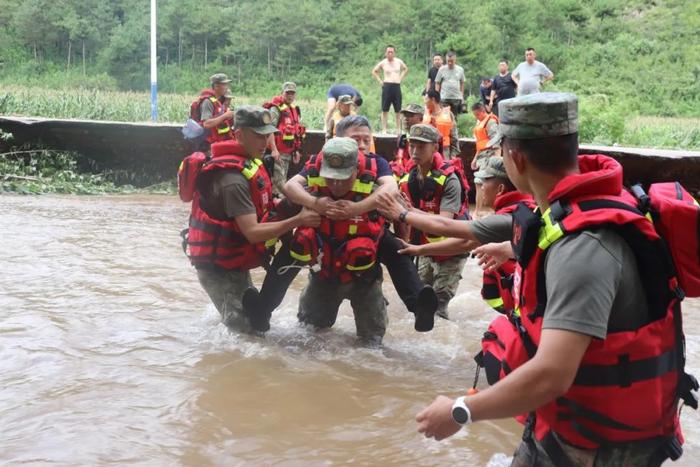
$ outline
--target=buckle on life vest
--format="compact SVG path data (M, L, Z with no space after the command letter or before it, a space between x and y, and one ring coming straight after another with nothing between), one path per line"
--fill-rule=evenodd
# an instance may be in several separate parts
M692 375L684 373L679 384L679 394L685 405L687 405L694 409L698 410L698 404L700 384L699 384L697 379Z

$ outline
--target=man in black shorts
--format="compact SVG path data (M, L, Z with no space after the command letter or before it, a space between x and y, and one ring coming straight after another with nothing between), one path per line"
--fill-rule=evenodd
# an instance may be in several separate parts
M373 68L372 73L374 77L382 86L382 93L381 104L382 112L381 116L382 132L387 134L387 121L389 108L393 106L395 117L397 133L401 129L400 120L400 111L402 107L402 97L400 84L407 73L408 69L404 62L400 59L395 57L395 47L392 45L388 45L385 51L385 58L381 61ZM383 72L383 78L378 74L381 69Z

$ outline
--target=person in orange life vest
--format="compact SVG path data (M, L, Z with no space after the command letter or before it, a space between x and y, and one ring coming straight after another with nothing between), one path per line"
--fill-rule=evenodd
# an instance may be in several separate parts
M296 99L297 85L292 82L285 82L282 87L282 94L262 105L271 111L273 118L273 123L278 129L278 133L269 136L268 147L275 161L273 179L273 191L276 196L285 196L284 189L290 164L292 160L296 163L301 159L301 147L305 137L305 128L301 123L301 112L298 106L294 103Z
M384 234L384 220L374 211L346 220L332 220L323 215L319 228L297 229L291 243L291 256L303 264L316 264L311 270L309 282L300 296L298 318L300 322L319 328L331 328L336 320L339 306L344 299L350 300L355 318L357 335L366 344L379 346L385 333L388 320L385 301L382 291L382 272L377 260L379 239ZM369 158L359 151L357 143L353 139L345 137L335 137L326 142L321 152L309 161L309 187L311 191L335 200L366 198L373 191L377 172L375 159Z
M250 322L242 312L241 295L251 284L249 270L264 264L269 250L279 236L299 226L318 226L321 217L313 211L304 210L294 217L274 222L267 221L274 209L270 179L260 159L265 149L268 135L277 131L272 125L270 112L258 106L240 106L235 113L235 140L215 143L212 147L212 158L202 168L197 178L197 190L193 200L187 241L190 260L197 270L199 281L221 314L223 321L229 328L244 332L251 332Z
M457 156L460 152L458 134L456 120L448 105L442 105L440 99L440 94L436 91L429 91L424 98L426 105L426 111L423 119L423 123L431 125L437 129L441 137L441 143L439 151L447 160Z
M391 165L398 183L400 179L413 165L409 152L409 148L408 135L412 126L422 122L425 112L425 108L418 104L410 104L401 110L403 129L404 130L397 139L397 148L394 161L392 161Z
M423 123L412 126L409 137L410 153L415 164L411 171L403 177L400 183L400 189L415 209L435 215L451 219L457 218L466 219L468 215L465 192L459 176L452 163L446 162L438 152L439 132L431 126ZM438 310L436 315L448 320L448 303L455 295L467 257L463 253L455 256L445 257L420 257L418 265L419 274L422 281L433 286L438 298ZM442 241L442 237L434 235L429 231L422 231L413 228L410 234L411 244L424 244ZM409 237L405 234L404 239Z
M680 455L678 397L686 398L688 379L684 372L683 339L679 319L680 306L672 272L664 260L663 246L650 221L639 212L622 187L622 168L614 159L599 155L578 156L577 98L569 93L537 93L499 102L500 126L494 144L500 142L507 175L519 191L533 195L539 211L520 208L511 215L494 215L460 225L447 219L436 222L408 211L405 222L441 234L485 243L506 241L510 235L519 262L514 278L514 301L524 327L536 346L537 351L490 388L458 399L441 396L416 416L419 432L439 440L452 436L463 424L533 412L532 422L514 456L513 465L632 465L660 465L666 457ZM679 356L667 365L659 363L664 351ZM395 214L402 207L387 205L384 211ZM542 424L547 430L543 436L532 438Z
M498 117L487 112L483 103L479 102L472 105L472 112L477 121L473 131L474 136L476 140L476 153L471 164L471 169L476 172L482 170L487 164L488 159L497 154L497 149L488 145L489 141L496 135L498 124ZM476 175L474 181L476 188L476 206L474 216L476 219L481 215L484 205L481 187L482 182Z
M190 118L198 122L208 133L206 137L206 143L210 146L213 142L228 140L234 138L228 121L233 117L233 111L227 108L223 103L224 97L228 92L229 84L231 81L224 73L217 73L210 77L211 88L203 90L195 103L192 104Z
M368 196L357 200L334 200L328 196L316 196L308 192L311 174L309 165L288 181L285 188L288 194L288 199L296 204L313 210L334 221L343 221L353 219L377 209L377 195L383 193L398 194L398 188L388 163L382 158L368 152L372 138L372 132L369 122L364 116L347 116L338 123L336 130L338 136L351 138L356 141L360 150L367 158L375 161L377 167L376 190ZM379 250L379 261L385 265L390 275L397 293L409 311L415 315L415 330L421 332L427 332L433 328L434 316L438 303L434 290L421 282L414 263L408 256L397 254L402 243L388 230L380 239ZM249 292L244 301L246 307L259 323L259 330L266 330L269 326L269 321L272 311L281 303L288 288L300 269L283 267L295 262L283 245L274 260L271 270L278 274L268 274L259 293Z

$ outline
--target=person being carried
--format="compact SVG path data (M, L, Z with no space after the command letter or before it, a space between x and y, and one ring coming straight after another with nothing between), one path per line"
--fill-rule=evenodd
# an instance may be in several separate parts
M440 135L431 125L417 124L411 128L409 139L410 153L415 165L401 180L400 189L416 210L451 219L468 219L468 209L466 193L467 187L465 177L460 173L459 165L444 159L438 152ZM432 285L438 298L438 308L436 315L448 320L448 303L455 295L467 257L462 254L448 257L440 256L419 258L418 271L421 279L424 283ZM404 235L406 241L409 236L412 244L425 244L442 241L443 237L434 235L429 231L411 229L410 235ZM401 217L392 220L404 221Z
M382 192L392 195L398 194L398 188L386 159L368 152L372 139L372 131L368 120L364 116L347 116L336 125L337 136L353 138L367 159L373 160L377 168L377 176L374 184L376 189L367 196L360 197L356 200L350 199L335 200L327 196L316 197L307 191L315 180L314 172L309 164L298 174L293 177L287 182L286 189L289 200L297 205L313 210L333 221L344 221L356 218L377 209L379 196ZM434 323L434 316L438 303L434 290L421 282L416 268L411 258L397 253L403 244L388 230L381 238L378 253L379 261L386 266L398 295L404 303L409 312L415 315L415 331L424 332L432 330ZM280 305L290 284L299 272L299 268L287 267L296 263L283 243L282 249L277 253L259 292L252 288L246 292L245 303L246 310L259 330L264 331L268 329L271 315L274 309Z
M268 147L274 160L273 191L276 196L284 196L284 184L286 183L290 164L293 159L296 164L302 157L301 149L305 137L306 129L301 123L301 109L295 104L297 88L296 84L292 82L285 82L282 87L282 94L263 104L263 107L271 111L273 123L277 128L278 132L269 136Z
M318 226L321 218L315 211L303 210L295 216L284 220L272 221L275 212L270 179L260 159L265 148L268 136L278 130L271 125L272 117L269 111L257 106L241 106L236 110L234 128L235 140L212 144L212 158L202 166L196 180L196 190L192 203L189 227L185 239L191 263L195 266L200 283L220 313L225 326L238 331L252 332L251 324L243 312L241 298L245 290L251 286L250 270L265 264L279 236L299 226Z
M385 300L382 291L382 271L377 260L379 240L384 232L384 221L375 210L344 220L332 220L324 215L318 228L300 228L295 231L290 247L291 254L299 263L312 265L309 282L300 296L298 318L300 322L319 328L331 328L336 320L339 306L344 299L350 300L355 318L357 335L363 343L370 345L381 345L388 321ZM377 176L376 159L366 157L352 138L337 137L329 140L318 155L312 157L308 163L310 195L335 201L364 199L372 193Z

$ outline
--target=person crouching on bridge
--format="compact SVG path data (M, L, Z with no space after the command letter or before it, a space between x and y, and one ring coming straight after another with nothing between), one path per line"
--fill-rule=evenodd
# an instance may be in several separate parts
M384 232L384 220L375 210L343 221L334 221L323 215L319 228L300 228L295 231L291 244L291 255L299 262L313 265L309 281L300 298L298 317L299 321L320 328L331 328L336 320L339 306L344 299L350 300L355 318L357 334L361 341L369 345L381 344L388 322L385 300L382 291L382 271L377 260L379 241ZM314 195L328 197L333 200L349 199L355 201L370 195L374 189L377 176L377 159L366 157L352 138L338 137L330 140L325 144L321 152L310 160L309 188Z
M409 137L410 153L415 165L401 180L400 188L413 207L419 210L451 219L468 219L468 207L466 195L467 185L459 164L444 159L438 151L440 134L434 127L424 124L418 124L411 127ZM436 315L448 320L447 306L449 302L455 295L467 257L465 254L449 257L420 257L418 265L418 272L423 283L432 285L438 298L438 308ZM437 242L444 238L413 229L410 235L411 243L422 244ZM406 218L398 218L403 223Z
M313 211L303 210L295 216L281 221L270 221L275 209L270 178L260 159L266 146L268 136L277 131L271 124L272 117L269 111L257 106L243 106L235 111L234 131L236 140L212 144L212 158L203 165L195 183L198 188L193 200L187 242L191 263L196 267L199 281L220 313L223 321L231 329L246 332L253 331L248 318L243 314L241 298L245 290L252 285L249 271L266 263L277 237L299 226L318 226L321 217Z

